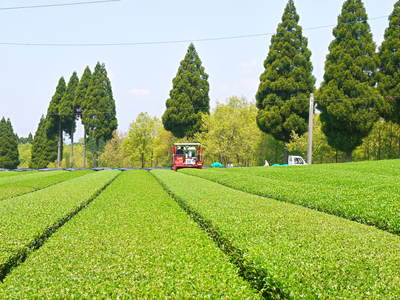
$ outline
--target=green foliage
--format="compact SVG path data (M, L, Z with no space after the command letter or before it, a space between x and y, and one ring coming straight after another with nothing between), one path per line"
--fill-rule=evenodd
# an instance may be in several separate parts
M40 121L32 143L31 154L30 167L37 169L46 168L50 162L54 162L57 157L57 136L48 136L47 131L48 126L47 121L43 116Z
M210 180L250 193L283 201L290 202L366 224L375 226L393 233L400 234L400 221L398 215L400 208L400 197L398 193L398 186L400 161L387 161L385 162L370 162L350 164L345 170L342 165L318 165L311 167L280 167L222 170L206 170L199 172L192 170L183 171Z
M63 125L63 129L71 138L76 130L76 122L77 114L75 104L76 90L79 83L79 79L76 72L74 72L71 77L69 81L64 95L59 104L59 113L63 115L64 122Z
M117 124L115 102L112 92L111 84L104 64L97 63L88 88L82 116L82 121L85 126L87 135L95 141L97 152L98 150L98 145L101 139L107 141L111 139L113 133L117 128Z
M92 78L92 74L90 68L87 66L85 69L83 74L81 78L75 91L75 98L74 103L76 111L78 115L78 116L82 117L82 112L87 108L88 104L88 91ZM82 123L85 125L86 124L88 120L86 120L82 119Z
M4 276L7 271L9 266L19 262L22 256L29 254L39 243L43 241L51 231L62 225L67 220L75 214L84 206L109 182L120 172L114 171L104 171L69 180L39 191L14 198L0 201L0 231L2 234L0 237L0 279Z
M60 104L65 94L66 88L66 84L65 80L62 76L58 82L55 93L52 98L49 105L47 112L47 132L49 136L55 136L59 135L60 129L62 132L62 125L64 120L66 116L62 114L60 108Z
M123 135L115 131L111 140L107 142L102 153L99 158L99 166L118 168L130 166L129 158L122 147L124 139Z
M313 138L313 163L329 163L341 161L343 155L330 146L327 139L325 135L322 131L322 125L320 119L320 115L314 115ZM300 136L294 133L291 142L287 145L288 149L292 155L299 155L303 157L307 157L308 145L308 132L302 136Z
M31 133L29 133L28 137L24 138L25 137L20 137L19 140L19 144L27 144L32 143L33 139L33 137Z
M130 126L127 138L123 141L123 147L125 151L133 162L139 160L142 168L146 166L152 167L155 154L154 151L157 141L157 137L159 136L162 129L162 125L159 119L155 117L151 117L146 113L140 113L134 122Z
M310 94L314 89L315 79L312 74L313 68L310 59L311 53L308 47L308 40L303 36L301 26L298 25L299 19L293 0L289 0L282 18L282 22L278 26L277 33L272 37L271 44L268 56L264 63L265 71L261 76L259 88L256 96L258 112L257 123L260 129L266 133L270 134L278 140L285 142L289 142L293 131L300 136L307 131L308 113L308 99Z
M399 52L400 46L400 33L399 29L400 25L400 1L396 1L393 12L389 18L389 26L385 32L385 39L379 50L379 56L380 60L378 76L378 88L382 95L386 98L389 105L385 118L390 121L392 121L400 125L400 56Z
M348 0L343 5L342 12L338 19L338 24L333 33L335 39L331 42L326 62L324 80L318 93L318 107L321 112L322 129L328 139L329 145L347 154L347 160L351 160L351 155L354 149L361 145L364 138L368 136L384 107L383 99L375 88L376 82L376 73L379 61L375 51L376 47L372 37L367 15L362 0Z
M297 299L356 299L360 298L377 299L395 299L400 292L400 280L397 275L400 253L400 237L384 232L372 227L353 222L334 216L325 214L296 205L248 194L219 185L210 181L176 172L161 170L151 171L182 203L200 218L196 219L209 231L218 233L218 241L233 248L231 254L242 254L241 261L243 267L258 285L268 299L284 298ZM260 183L252 182L247 185L256 186ZM306 192L302 190L298 195Z
M235 269L223 254L201 229L196 226L164 191L152 176L144 171L129 171L122 174L87 208L64 226L40 249L34 253L25 263L15 270L6 279L0 295L2 299L27 297L40 298L43 294L50 298L142 298L185 299L224 298L257 299L258 297L238 275Z
M19 164L18 141L18 136L14 133L12 125L10 119L5 120L4 116L0 121L0 168L9 169L15 169Z
M208 76L205 72L204 68L193 44L190 44L186 55L181 63L176 76L173 80L173 87L170 93L170 97L166 102L166 110L163 115L162 120L165 129L172 132L177 138L192 137L200 130L201 124L202 114L209 114L209 91Z
M204 148L207 163L210 164L217 161L225 164L230 163L246 166L256 164L256 157L257 145L261 138L262 133L257 127L254 121L257 115L257 111L254 103L250 102L243 98L231 97L226 104L219 103L211 115L204 115L202 132L195 136L196 141L201 142Z
M354 154L355 160L372 160L391 159L400 158L400 125L390 122L386 122L382 120L375 124L373 129L368 137L364 140L362 145L356 150Z
M92 171L85 170L80 171L76 171L72 172L62 171L45 172L29 174L25 174L20 176L9 178L0 178L0 200L18 196L24 194L36 191L61 182L90 173Z

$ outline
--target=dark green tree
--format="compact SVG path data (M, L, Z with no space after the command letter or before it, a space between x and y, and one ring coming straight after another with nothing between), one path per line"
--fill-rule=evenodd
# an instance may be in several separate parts
M117 128L116 109L111 86L111 83L107 75L107 72L104 64L97 63L87 92L87 100L82 115L82 120L86 127L88 136L94 140L96 144L95 162L95 166L97 166L100 142L102 140L107 141L111 139L113 133Z
M181 63L176 76L173 80L173 87L170 93L170 97L166 102L166 110L162 117L163 124L165 129L172 132L174 136L179 138L188 137L193 137L195 133L200 131L202 117L200 115L209 113L209 89L208 76L205 71L201 61L193 44L190 44L185 57Z
M334 38L329 47L329 53L326 60L324 80L317 95L318 101L318 107L321 112L322 129L327 137L329 145L336 149L346 153L346 161L351 161L354 149L362 144L363 139L368 136L383 109L384 102L376 88L376 73L379 61L375 52L376 46L373 40L364 3L360 0L346 0L343 6L341 14L338 18L338 25L333 31Z
M308 40L303 36L301 26L298 25L299 19L293 0L289 0L282 17L282 22L278 25L277 32L272 38L268 56L264 63L265 70L260 78L260 84L256 96L258 112L257 123L260 129L264 132L271 135L276 139L283 142L288 143L293 132L299 135L303 134L307 131L309 102L309 95L314 91L315 79L312 74L313 67L310 59L311 53L308 47Z
M71 77L66 88L66 91L59 105L59 110L63 117L63 128L65 132L69 135L71 141L70 154L71 159L70 160L70 168L72 168L73 159L74 151L74 135L76 128L76 120L78 116L78 110L76 104L76 93L77 87L79 83L79 79L76 72L74 72Z
M46 124L47 126L47 133L50 139L55 136L59 137L58 138L58 146L57 163L57 167L60 167L61 162L62 158L63 140L63 133L65 128L68 123L70 116L70 111L65 111L66 107L61 107L61 103L65 94L66 89L66 85L65 81L62 76L59 81L55 92L49 105L46 118L47 120Z
M385 32L385 39L380 48L379 53L380 62L378 76L378 88L380 92L386 99L386 105L387 109L383 115L387 121L391 121L400 125L400 47L400 0L395 5L392 13L389 18L389 26Z
M82 163L82 167L85 168L86 166L86 155L87 137L87 133L89 120L83 118L83 114L88 104L87 96L92 77L91 69L87 66L85 69L83 74L80 80L75 93L75 107L78 117L81 118L84 129L83 142Z
M47 133L47 123L46 125L47 120L42 116L37 129L32 143L31 154L31 158L30 167L32 168L39 169L46 168L50 162L54 162L57 158L57 136L49 137Z
M18 140L18 136L14 133L12 125L10 120L3 117L0 121L0 168L10 169L14 169L18 167L19 163Z
M27 143L32 143L33 139L32 133L29 133L27 140Z

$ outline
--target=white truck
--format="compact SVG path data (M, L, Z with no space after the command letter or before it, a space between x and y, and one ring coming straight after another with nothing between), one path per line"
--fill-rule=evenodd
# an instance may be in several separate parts
M307 165L307 164L304 159L300 156L289 156L288 159L288 165L291 166Z

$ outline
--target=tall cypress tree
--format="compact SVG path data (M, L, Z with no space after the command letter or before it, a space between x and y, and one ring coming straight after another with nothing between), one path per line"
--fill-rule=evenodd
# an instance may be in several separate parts
M85 168L86 166L86 146L87 142L86 140L89 120L83 118L83 114L88 104L87 96L89 87L91 82L92 74L90 68L87 66L85 69L83 74L80 80L75 93L75 106L77 114L81 119L84 127L83 145L82 160L82 167Z
M362 144L362 140L368 136L379 116L380 112L383 108L383 99L375 88L376 82L376 73L379 61L375 52L376 48L367 19L367 14L363 2L359 0L347 0L343 6L341 14L338 18L338 25L333 31L334 38L329 47L330 51L326 60L324 80L317 95L318 101L318 107L321 112L322 129L326 136L330 145L336 149L345 152L347 161L351 161L354 149Z
M99 144L101 140L107 141L111 139L113 133L117 128L116 110L110 81L107 75L107 72L104 64L97 63L87 92L87 101L85 105L85 109L83 110L82 119L87 128L87 135L94 140L96 144L95 162L95 166L97 166L98 155L99 151Z
M31 154L31 158L30 167L32 168L39 169L46 168L49 163L54 162L57 158L57 136L52 136L54 137L49 138L47 132L47 120L42 115L32 143Z
M314 91L315 79L312 74L313 67L310 60L311 52L308 48L308 42L302 33L302 27L298 25L299 19L293 0L289 0L282 17L282 22L278 25L277 32L272 38L268 56L264 63L265 70L260 78L260 84L256 96L258 112L257 119L257 123L260 129L264 132L272 135L276 139L286 143L290 141L293 132L299 135L303 134L307 131L308 115L308 101L309 95Z
M17 135L14 133L12 125L10 120L3 117L0 121L0 168L13 169L17 168L19 164L18 139Z
M66 85L65 81L62 76L59 81L55 92L49 105L47 113L47 133L49 136L49 138L56 136L58 137L58 146L57 163L57 167L60 167L61 162L62 158L63 140L63 133L65 128L66 120L70 117L70 113L68 110L65 114L64 108L60 105L65 94L66 89Z
M209 114L209 89L208 76L205 71L201 61L193 44L190 44L185 57L181 63L176 76L173 80L173 87L170 93L170 97L166 102L166 110L162 117L163 124L166 130L171 131L173 135L179 138L187 137L191 137L200 130L201 124L201 114Z
M400 124L400 51L400 0L395 5L392 13L389 18L389 26L385 32L385 39L380 48L379 54L380 62L378 76L378 88L380 92L386 99L387 109L384 115L385 119Z
M76 124L77 114L78 114L75 102L76 92L77 87L79 83L79 79L76 72L74 72L71 77L66 88L66 91L59 105L60 106L59 110L63 117L63 127L64 131L68 134L71 140L70 157L71 157L70 162L70 168L72 168L74 151L74 139L73 139L76 128Z

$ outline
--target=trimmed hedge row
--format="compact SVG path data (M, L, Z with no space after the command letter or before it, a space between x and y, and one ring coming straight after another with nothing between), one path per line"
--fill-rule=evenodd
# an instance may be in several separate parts
M170 298L174 299L221 298L253 299L257 297L255 293L237 274L237 270L207 236L178 206L164 191L151 174L145 171L128 171L123 173L88 207L59 230L48 240L44 246L30 256L24 264L14 270L6 279L0 293L0 298L108 298Z
M400 234L400 177L390 175L386 181L376 175L365 178L365 174L346 176L346 170L341 174L339 169L334 173L324 169L311 167L299 168L281 167L283 168L262 168L209 170L182 170L186 174L193 175L253 194L293 203L342 217L365 224L374 226L392 233Z
M400 293L400 278L399 274L400 258L400 237L374 228L292 204L265 198L231 189L213 182L180 173L159 170L152 172L189 211L200 216L210 230L218 231L220 239L225 239L238 251L242 254L244 267L252 273L254 280L265 283L265 288L280 291L271 297L316 299L314 298L347 299L396 299Z
M62 182L73 178L82 176L90 173L93 171L82 170L78 171L71 172L65 171L55 171L52 173L35 173L28 176L12 177L13 180L0 184L0 200L9 198L35 191L42 189L60 182Z
M119 174L119 172L113 171L105 171L97 173L91 174L69 180L39 191L0 202L0 280L5 277L10 270L16 265L25 259L29 252L41 245L45 239L90 201L100 190Z

